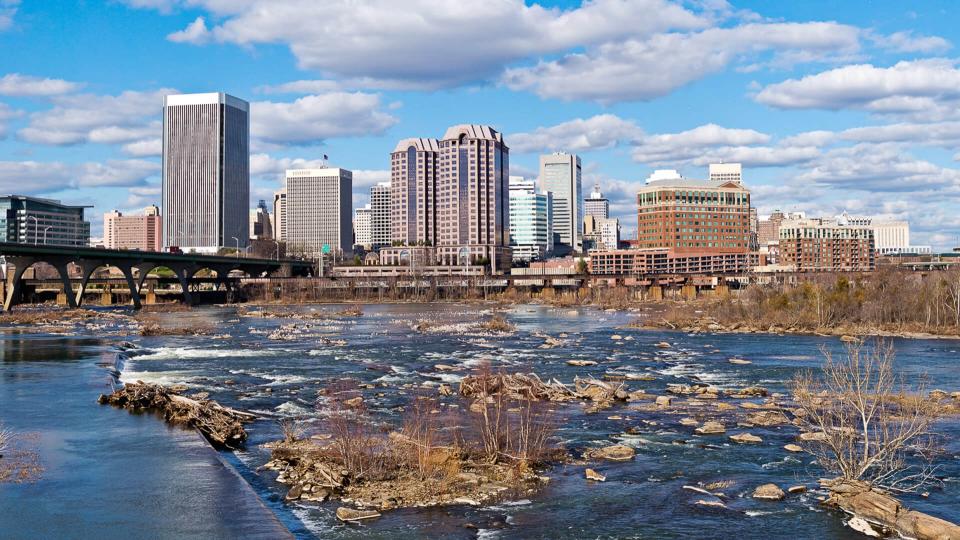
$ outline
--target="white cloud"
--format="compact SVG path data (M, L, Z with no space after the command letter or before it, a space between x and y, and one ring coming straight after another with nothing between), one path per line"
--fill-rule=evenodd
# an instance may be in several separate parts
M642 137L643 132L633 121L625 120L611 114L602 114L585 119L579 118L549 127L540 127L529 133L518 133L507 136L506 141L511 151L521 153L559 150L581 152L604 149L623 144L628 144Z
M152 204L160 206L162 187L158 185L147 185L145 186L136 186L128 188L128 196L125 202L126 208L143 208Z
M96 143L113 144L136 141L160 133L159 117L162 111L163 97L177 91L167 89L145 92L127 91L115 96L85 94L54 97L55 106L51 109L31 114L28 126L18 132L19 138L30 143L57 145L68 145L92 142Z
M6 136L6 122L12 119L22 116L22 111L17 110L4 103L0 103L0 139Z
M6 30L12 26L14 17L16 13L19 0L0 0L0 31Z
M168 34L167 39L173 42L200 44L206 43L209 39L210 35L203 17L197 17L192 23L182 30Z
M713 124L706 124L680 133L649 135L639 142L633 153L633 160L653 166L675 164L691 161L702 156L705 149L717 147L735 147L747 145L764 144L770 141L771 136L751 129L732 129Z
M667 0L593 0L573 9L565 10L525 4L523 0L498 0L469 8L458 2L371 0L360 4L351 0L249 0L241 3L218 0L189 0L189 5L203 8L221 23L208 28L205 22L193 21L187 28L170 36L175 41L201 43L212 41L242 45L285 43L298 60L300 67L344 78L366 78L377 83L376 88L417 84L423 87L443 87L487 79L498 74L505 65L534 55L549 54L584 45L678 29L707 27L713 14L699 15ZM149 0L167 8L169 3Z
M397 118L380 110L381 98L376 94L335 92L326 94L305 96L289 103L264 101L251 103L251 131L253 136L268 144L298 144L317 143L331 137L358 136L381 133L398 122Z
M881 35L873 36L873 40L878 46L898 52L913 53L917 52L924 53L932 53L943 52L952 48L951 43L945 39L937 36L920 36L914 35L912 31L902 31L887 35Z
M850 147L844 147L832 149L824 153L822 157L813 162L811 168L795 177L801 181L826 184L847 189L870 191L900 191L907 192L960 186L960 170L945 168L925 160L917 159L904 152L900 145L888 143L877 144L867 143L860 143Z
M328 92L341 90L345 87L341 82L330 80L299 80L275 85L267 85L258 88L258 91L268 94L282 94L286 93L295 94L311 94Z
M163 145L161 137L136 141L123 145L122 150L127 154L138 157L157 157L162 155L162 149Z
M792 79L767 86L755 96L756 101L774 107L786 109L859 109L885 114L927 114L931 111L955 115L960 97L960 71L953 60L939 59L925 59L912 61L903 61L886 68L868 64L850 65L833 69L799 79Z
M557 60L541 61L533 66L507 69L502 78L504 84L514 90L528 90L544 98L556 98L566 100L589 100L604 103L653 99L665 95L682 86L724 69L733 62L765 52L774 52L780 63L822 61L834 55L850 55L859 49L859 30L855 27L826 22L822 23L778 23L748 24L731 28L713 28L693 33L661 33L644 40L632 39L621 42L610 41L587 51L569 54Z
M104 163L91 162L74 164L60 162L14 161L0 161L0 192L28 194L37 194L69 189L110 186L132 186L141 184L148 178L157 174L161 166L156 162L140 160L109 160Z
M43 78L15 73L11 73L0 77L0 95L13 96L52 96L66 94L77 91L84 84L59 79Z

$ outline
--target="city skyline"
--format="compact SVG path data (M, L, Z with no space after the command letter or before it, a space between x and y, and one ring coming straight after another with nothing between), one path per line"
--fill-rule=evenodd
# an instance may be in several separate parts
M511 150L511 174L535 179L538 155L561 150L582 156L585 188L599 182L628 238L633 234L636 192L654 168L678 168L687 178L706 179L708 162L743 162L745 181L762 216L776 209L833 217L842 211L910 221L912 242L945 250L955 246L960 227L954 200L960 181L954 154L960 134L956 119L956 30L950 27L949 4L932 2L911 6L848 3L825 12L818 4L768 5L758 2L713 3L704 8L661 1L513 3L442 26L443 6L404 5L402 10L423 15L425 27L418 30L367 19L336 1L324 6L327 21L309 31L257 9L258 1L227 11L210 2L129 0L101 5L58 6L55 14L41 3L4 2L0 17L0 45L22 53L0 63L0 190L94 206L89 215L100 215L115 208L127 214L160 201L160 126L163 95L221 90L251 102L251 207L280 189L284 170L320 166L325 153L332 165L354 170L354 208L367 204L370 185L389 179L389 152L405 135L434 134L445 126L474 122L498 129ZM503 44L455 62L421 53L423 44L476 33L477 28L492 29ZM396 53L409 55L401 65L383 61L383 45L370 38L348 51L334 46L327 53L310 46L326 37L385 34ZM664 70L656 80L632 76L654 68ZM291 1L309 20L313 7ZM102 225L94 219L92 236L102 236ZM385 2L379 11L393 14L397 8ZM56 31L40 23L56 19ZM637 20L634 11L656 15ZM595 24L575 24L589 16Z

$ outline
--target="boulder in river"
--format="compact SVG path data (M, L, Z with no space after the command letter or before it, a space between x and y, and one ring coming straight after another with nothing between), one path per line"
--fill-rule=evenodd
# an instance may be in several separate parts
M344 507L339 507L336 511L336 517L340 520L346 522L351 522L365 520L380 517L381 514L372 510L360 510Z
M582 367L593 366L598 365L596 361L589 360L585 360L571 359L566 362L569 366Z
M591 468L587 468L585 471L585 479L601 482L605 482L606 478L605 476Z
M801 446L794 444L788 444L783 446L783 448L789 452L797 453L803 451L803 448Z
M655 404L659 407L666 407L671 406L672 398L668 396L658 396L655 401Z
M752 495L752 498L764 500L782 500L785 496L784 491L775 484L770 483L759 486L755 489Z
M762 443L762 438L748 433L740 433L742 434L733 435L729 437L732 441L743 444L749 444Z
M658 342L655 346L658 348L662 348L666 349L667 348L671 348L671 344L667 342L663 341L662 342Z
M708 421L694 431L701 435L710 435L721 434L725 433L725 428L723 424L719 422L715 421Z
M636 452L633 448L623 445L614 445L605 447L588 450L584 455L588 459L600 459L612 461L628 461L634 458Z

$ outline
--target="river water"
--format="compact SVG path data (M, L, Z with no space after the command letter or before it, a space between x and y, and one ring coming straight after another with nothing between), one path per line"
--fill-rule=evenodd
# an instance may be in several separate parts
M758 384L778 393L798 370L818 367L824 347L840 354L843 345L835 338L804 336L687 334L626 328L636 314L538 306L515 306L505 314L518 331L506 337L471 331L468 325L490 315L484 307L450 304L365 306L359 319L319 320L239 317L233 307L211 307L164 315L169 324L213 324L216 335L196 337L137 337L122 325L86 330L70 336L25 333L19 329L0 333L0 422L31 437L46 470L36 483L0 486L0 538L277 538L289 533L298 538L855 538L839 514L818 508L815 490L774 503L751 499L750 494L761 483L814 486L819 472L807 456L786 453L781 446L795 440L792 427L750 428L764 443L738 446L724 436L702 437L677 422L681 416L639 410L626 405L588 415L578 403L561 407L562 424L557 434L575 455L590 447L622 442L638 450L635 461L591 465L608 477L604 484L584 481L582 465L562 465L547 472L551 482L542 491L485 508L460 506L392 511L361 525L345 525L332 517L338 504L283 503L286 487L274 481L275 473L258 469L270 456L260 445L281 437L279 421L291 417L316 426L323 413L316 409L317 392L336 379L351 378L378 386L364 392L365 402L379 421L400 422L399 408L416 392L429 392L488 362L494 369L529 371L570 383L574 376L615 372L651 375L654 381L629 381L629 387L663 395L666 384L703 381L726 389ZM151 415L134 415L95 403L114 383L114 369L122 380L188 385L225 405L258 413L244 451L215 453L194 432L167 426ZM895 340L897 367L911 383L926 373L933 388L960 390L959 340ZM946 451L939 474L946 482L927 497L905 497L908 506L960 522L960 422L942 421ZM703 495L683 488L728 480L726 509L697 506ZM424 319L447 325L432 333L415 332L411 325ZM543 350L543 334L567 336L560 347ZM295 325L293 339L270 339L280 325ZM120 340L133 340L140 349L123 353L115 347ZM569 359L595 360L596 366L570 367ZM326 305L288 309L335 311L341 307ZM437 372L435 363L463 368L456 372ZM730 364L733 357L749 360L749 365ZM663 340L673 344L667 350L654 346ZM742 431L728 424L728 434Z

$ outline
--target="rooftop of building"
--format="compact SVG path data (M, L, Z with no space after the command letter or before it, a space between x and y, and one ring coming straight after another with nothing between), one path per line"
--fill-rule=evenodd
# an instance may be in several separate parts
M209 104L225 104L245 111L249 111L249 103L246 101L226 93L221 92L209 93L177 94L164 96L164 106L196 105Z
M63 207L64 208L80 209L87 208L93 208L93 205L71 205L62 203L60 200L13 194L9 194L0 196L0 200L17 200Z
M443 139L448 140L458 139L461 135L465 135L468 139L478 139L493 140L503 142L502 134L496 130L489 126L476 124L460 124L449 127L445 133Z
M399 141L393 151L393 153L408 151L411 146L418 151L439 151L439 144L436 138L407 138Z
M736 182L728 180L708 180L690 179L681 177L679 178L668 178L652 180L648 180L645 186L641 187L640 191L644 191L652 188L680 188L703 189L713 189L726 188L739 189L749 191L746 187Z
M345 173L350 176L352 176L352 171L338 167L326 167L324 168L294 169L287 169L284 175L288 178L319 177L343 175Z

